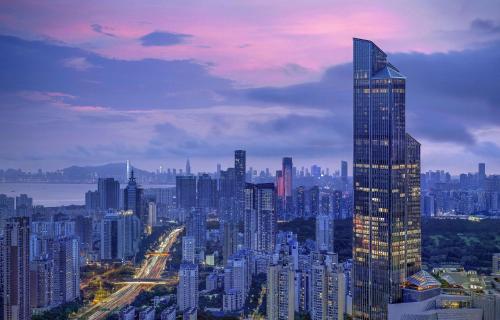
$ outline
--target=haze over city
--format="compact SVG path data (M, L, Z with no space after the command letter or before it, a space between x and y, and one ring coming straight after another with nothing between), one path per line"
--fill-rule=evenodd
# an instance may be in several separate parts
M195 171L212 171L218 161L228 166L231 151L241 147L248 151L249 162L255 167L277 169L281 156L292 156L305 167L314 163L333 168L340 160L352 157L351 41L353 37L372 39L383 46L408 77L407 115L409 128L422 144L422 170L446 169L455 174L472 170L477 162L486 161L495 172L499 170L500 143L498 73L490 71L500 60L500 4L492 1L402 1L345 3L341 1L245 1L227 2L143 1L139 3L118 1L52 2L22 1L3 1L0 6L1 127L1 142L0 168L10 168L56 170L72 165L94 165L132 160L137 167L151 170L163 167L182 167L189 156Z

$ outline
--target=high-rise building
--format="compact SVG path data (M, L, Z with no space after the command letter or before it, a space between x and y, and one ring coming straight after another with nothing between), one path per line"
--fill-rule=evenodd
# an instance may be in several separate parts
M309 191L309 196L310 202L309 200L310 215L314 217L318 215L320 211L320 194L319 187L317 186L313 186Z
M27 194L21 194L18 196L16 196L16 212L18 216L26 216L32 213L33 203L33 199L27 196Z
M405 132L405 78L398 69L388 62L386 54L370 40L354 39L354 155L353 160L354 206L353 281L354 285L353 300L353 319L387 319L387 304L402 301L401 283L409 276L420 270L421 262L420 197L420 144Z
M236 198L235 193L236 189L235 174L235 168L229 168L226 170L220 171L219 186L219 193L218 191L219 198L218 202L219 210L219 215L230 215L231 217L235 217L234 210L235 212L235 206Z
M311 276L312 280L311 287L311 320L336 319L344 319L345 291L343 272L341 267L337 265L337 255L329 253L328 254L318 253L313 258L313 263L311 267Z
M327 193L323 193L325 194L321 194L320 201L321 199L321 210L320 212L327 215L330 214L330 195Z
M179 283L177 289L177 302L179 310L182 312L190 308L196 308L198 305L198 266L194 264L190 263L182 263L180 267L179 274Z
M31 320L30 292L30 264L29 260L30 254L30 221L28 217L14 217L7 220L4 227L2 246L2 267L3 303L3 319L8 320Z
M294 319L295 309L295 273L291 266L281 263L273 264L268 267L267 278L267 319L272 320L279 320Z
M124 211L122 212L110 212L106 214L101 221L100 240L100 256L101 260L121 260L133 258L138 251L138 247L141 233L140 222L137 216L131 211Z
M288 214L293 212L293 174L292 170L293 166L292 157L284 157L282 160L283 187L283 206L284 212L288 213Z
M342 160L341 163L341 179L344 184L348 183L347 182L348 172L348 165L347 161Z
M50 255L43 255L35 258L30 264L30 303L32 309L44 309L53 305L54 281L54 267L53 262L55 261L48 256Z
M101 210L115 209L119 209L119 205L120 195L119 197L120 189L120 185L118 181L112 178L99 178L98 181L99 205Z
M321 251L334 252L334 218L330 215L325 214L321 214L316 217L316 244L317 250Z
M186 227L186 235L191 236L195 239L195 244L197 249L205 250L206 244L206 230L207 232L206 223L207 218L206 214L203 210L197 209L193 209L190 214L187 220Z
M149 202L148 205L148 224L147 224L149 232L151 232L152 228L156 225L157 221L157 206L155 202Z
M62 237L55 240L53 246L54 271L53 274L54 283L53 292L53 301L54 305L58 305L75 300L80 297L79 247L79 243L77 237Z
M302 218L306 217L305 216L305 190L304 186L298 186L296 190L296 213L297 217Z
M146 224L147 221L144 221L144 219L142 211L142 207L143 189L138 185L134 176L134 171L131 169L129 181L124 191L124 210L130 210L139 217L142 223Z
M234 155L235 189L235 193L236 203L235 207L238 220L236 221L240 221L243 219L244 197L244 191L246 180L246 150L235 150Z
M197 195L198 195L197 199L198 207L206 211L216 208L217 192L217 181L211 178L211 176L205 173L198 176L197 187Z
M86 192L85 197L85 206L87 210L95 210L100 209L100 196L98 191L90 191L90 190Z
M234 311L239 310L243 307L249 287L249 273L248 275L249 268L247 259L242 255L237 254L230 257L227 261L224 271L224 307L225 307L224 311Z
M195 263L195 238L191 236L185 236L183 237L182 238L182 261L191 263Z
M176 176L176 195L177 207L184 209L188 211L195 207L196 207L196 176Z
M275 238L277 227L277 219L275 209L276 196L275 195L275 188L273 183L251 184L247 182L245 189L245 244L250 249L257 251L271 253L274 249L276 239Z
M238 239L238 226L229 216L227 218L221 221L221 232L223 247L223 265L226 265L229 258L231 256L237 251Z

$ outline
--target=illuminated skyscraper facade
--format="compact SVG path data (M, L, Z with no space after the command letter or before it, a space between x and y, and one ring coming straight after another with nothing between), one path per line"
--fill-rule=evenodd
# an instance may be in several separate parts
M354 210L353 226L354 230L353 256L354 268L353 317L357 319L387 319L387 304L402 301L401 283L410 275L420 270L421 262L420 199L420 144L405 132L405 88L406 79L399 70L388 62L386 54L371 41L354 38L354 152L353 156Z

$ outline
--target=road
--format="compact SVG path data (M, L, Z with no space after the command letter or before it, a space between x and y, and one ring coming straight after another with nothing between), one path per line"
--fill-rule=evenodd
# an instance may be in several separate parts
M143 289L151 287L151 284L129 283L110 295L107 299L100 303L83 309L74 317L77 319L100 320L106 318L107 315L113 311L118 310L134 301L134 300ZM141 279L145 278L150 279L160 279L165 267L167 259L167 256L161 255L149 255L135 274L133 278ZM170 232L160 243L156 250L158 253L168 252L177 239L184 227L179 227Z

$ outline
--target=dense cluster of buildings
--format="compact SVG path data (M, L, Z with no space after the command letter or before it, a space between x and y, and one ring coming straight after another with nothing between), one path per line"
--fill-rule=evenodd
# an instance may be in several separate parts
M449 173L442 171L430 171L422 175L422 216L469 215L500 216L500 175L486 175L486 163L479 163L477 172L473 173L461 174L457 177L452 177Z

